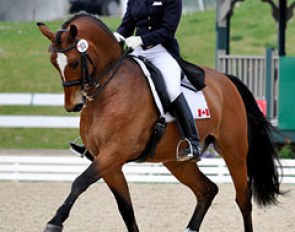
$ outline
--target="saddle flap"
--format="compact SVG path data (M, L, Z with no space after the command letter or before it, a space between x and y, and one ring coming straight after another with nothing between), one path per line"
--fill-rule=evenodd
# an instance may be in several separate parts
M156 90L159 96L160 100L162 104L163 109L165 113L171 112L171 104L167 90L161 71L158 68L145 58L140 56L139 57L135 56L137 57L132 57L135 58L140 59L148 70L150 74L150 76L154 84Z

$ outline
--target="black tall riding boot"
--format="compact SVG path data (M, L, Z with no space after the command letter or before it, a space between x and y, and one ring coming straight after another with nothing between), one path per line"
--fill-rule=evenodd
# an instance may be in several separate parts
M173 110L175 114L175 116L180 132L182 136L182 139L179 144L186 141L188 146L185 147L176 152L178 153L177 158L179 161L194 160L199 160L201 149L200 151L199 144L199 138L197 130L193 116L186 100L182 92L174 101L172 104Z
M69 144L70 146L70 150L76 154L82 157L84 157L84 156L91 161L93 161L93 157L89 152L84 145L79 145L75 143L75 140L74 142L70 142Z

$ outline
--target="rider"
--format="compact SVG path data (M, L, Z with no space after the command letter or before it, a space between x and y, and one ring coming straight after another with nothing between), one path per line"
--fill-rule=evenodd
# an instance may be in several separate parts
M175 38L175 34L179 23L182 11L182 0L128 0L126 12L120 25L114 35L119 42L124 41L126 45L134 50L132 54L145 57L159 69L162 73L170 99L176 120L180 130L191 144L192 151L188 148L181 150L179 160L199 159L200 152L199 145L199 138L193 117L187 102L182 92L180 83L181 79L181 69L177 61L180 57L178 43ZM72 148L83 152L86 149L75 144L71 144Z

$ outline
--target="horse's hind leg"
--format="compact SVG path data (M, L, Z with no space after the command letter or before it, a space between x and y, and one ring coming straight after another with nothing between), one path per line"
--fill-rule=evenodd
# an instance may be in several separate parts
M219 152L223 156L228 168L232 178L235 187L236 193L236 202L242 214L244 226L244 232L253 232L252 219L252 205L251 200L252 196L251 189L248 183L247 170L247 161L246 157L247 151L247 143L241 143L242 138L239 142L235 143L235 146L231 146L219 147Z
M106 176L103 177L104 181L105 181L112 192L117 202L118 207L126 226L127 227L129 232L138 232L139 230L135 219L134 212L129 192L128 184L127 183L123 173L120 168L120 170L116 171L114 171Z
M187 227L186 231L196 232L198 231L205 216L214 198L218 192L218 188L216 184L209 180L198 168L196 163L192 162L169 162L164 164L175 177L183 184L190 188L193 192L197 199L197 204L195 210L191 219Z

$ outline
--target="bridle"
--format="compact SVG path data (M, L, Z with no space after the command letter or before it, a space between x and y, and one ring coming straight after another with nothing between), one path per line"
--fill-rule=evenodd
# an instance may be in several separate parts
M65 48L61 49L56 48L52 43L49 47L49 51L60 53L65 53L71 50L76 49L80 53L81 63L81 78L76 80L68 81L62 80L62 86L66 88L74 86L81 86L81 91L83 95L89 101L93 101L104 89L107 85L114 77L119 68L123 62L123 61L131 51L130 49L126 49L117 60L110 64L103 70L100 73L97 77L93 76L97 69L94 62L88 54L87 50L83 51L79 51L77 47L80 40L76 40L73 44ZM93 68L92 74L89 73L88 64L88 60ZM110 76L105 79L103 83L100 83L103 78L108 75ZM87 94L91 88L92 90L92 94Z

